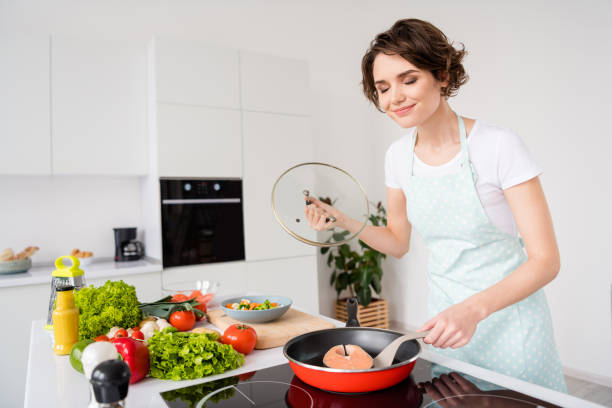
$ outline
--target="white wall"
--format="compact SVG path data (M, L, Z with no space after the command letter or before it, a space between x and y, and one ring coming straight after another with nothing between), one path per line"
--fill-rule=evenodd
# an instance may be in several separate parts
M340 165L360 180L373 200L384 199L382 162L385 149L402 132L368 104L359 89L361 56L374 35L390 26L397 18L414 17L429 20L445 31L452 40L464 42L469 52L465 65L472 78L451 105L466 116L488 120L518 130L545 171L543 183L549 200L562 253L563 271L547 290L554 319L558 345L565 365L612 382L612 349L610 305L610 262L605 256L612 248L609 232L612 225L606 209L610 207L610 132L606 120L611 104L607 101L612 89L607 77L611 65L609 17L612 13L612 3L604 0L579 3L567 1L516 2L464 1L460 2L358 1L239 1L227 2L169 1L81 1L50 1L4 2L0 7L0 30L37 32L146 40L152 36L203 40L216 45L308 60L311 68L312 116L317 159ZM391 318L417 327L425 318L425 251L418 237L414 238L411 253L400 261L388 260L383 285L384 295L392 302ZM324 306L326 295L331 303L334 293L328 290L320 294ZM592 329L593 335L576 335L577 328ZM326 270L320 269L321 286L329 279Z
M38 264L49 264L59 256L69 254L73 248L95 252L93 256L106 258L114 256L114 237L112 227L140 227L140 186L138 177L35 176L1 176L0 181L0 248L11 248L17 252L31 245L40 247L40 251L33 256L33 263Z

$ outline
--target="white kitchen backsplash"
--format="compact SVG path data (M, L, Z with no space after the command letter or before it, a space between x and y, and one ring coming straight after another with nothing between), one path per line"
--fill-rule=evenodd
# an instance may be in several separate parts
M38 246L41 250L33 256L34 264L46 263L62 255L67 255L74 248L94 252L94 257L114 257L114 241L112 228L136 226L140 229L140 181L137 177L75 176L0 176L0 251L6 248L12 248L16 253L27 246Z

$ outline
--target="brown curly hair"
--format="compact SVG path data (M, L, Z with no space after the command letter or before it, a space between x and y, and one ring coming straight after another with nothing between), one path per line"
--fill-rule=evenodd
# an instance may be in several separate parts
M380 52L389 55L399 55L420 69L428 71L439 81L448 80L448 86L442 88L441 95L447 98L456 95L459 88L468 81L468 77L461 62L467 53L463 44L459 50L454 48L443 32L429 22L417 19L403 19L397 21L390 29L377 35L370 45L362 60L362 85L365 96L381 111L378 101L378 93L374 83L373 72L373 66L375 58Z

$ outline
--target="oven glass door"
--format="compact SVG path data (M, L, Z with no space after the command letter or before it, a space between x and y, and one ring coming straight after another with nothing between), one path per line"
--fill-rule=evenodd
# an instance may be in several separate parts
M186 199L162 200L162 226L163 266L167 267L239 260L245 260L242 207L240 198L205 198L201 199Z

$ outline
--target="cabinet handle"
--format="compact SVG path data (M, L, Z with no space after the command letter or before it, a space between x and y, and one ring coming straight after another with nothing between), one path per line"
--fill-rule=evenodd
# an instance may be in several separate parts
M242 202L240 198L227 198L223 199L163 199L162 204L170 205L183 204L208 204L231 203L238 203Z

